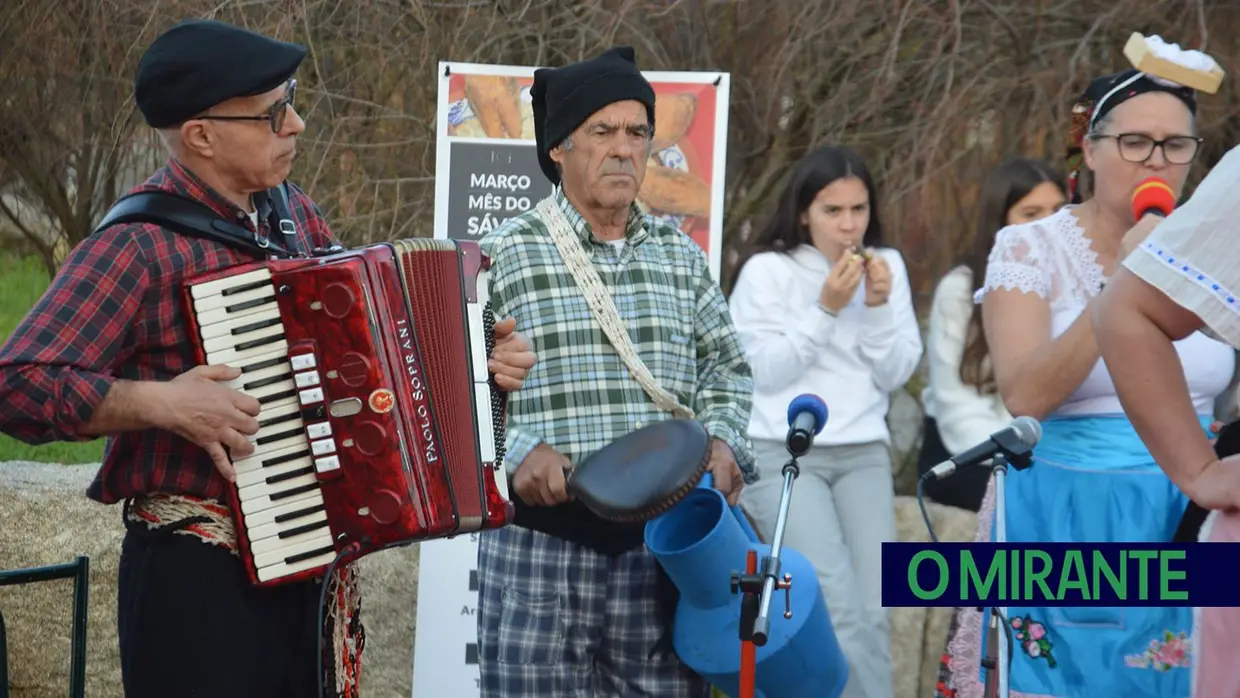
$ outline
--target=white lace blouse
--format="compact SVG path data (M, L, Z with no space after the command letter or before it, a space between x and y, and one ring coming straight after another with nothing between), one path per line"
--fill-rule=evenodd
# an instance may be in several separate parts
M999 232L989 257L985 284L974 299L978 302L991 290L1006 289L1034 293L1048 301L1051 311L1053 337L1059 337L1079 316L1107 280L1087 237L1069 206L1041 220L1007 227ZM1231 347L1199 332L1174 344L1185 369L1188 386L1198 415L1214 415L1214 401L1227 390L1234 372L1235 354ZM1104 362L1100 358L1081 385L1054 411L1055 415L1119 414L1123 411Z

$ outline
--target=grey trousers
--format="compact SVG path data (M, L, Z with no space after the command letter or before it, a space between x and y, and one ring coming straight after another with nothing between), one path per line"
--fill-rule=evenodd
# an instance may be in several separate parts
M881 542L897 540L894 513L894 496L890 452L883 442L856 445L816 447L799 459L800 473L793 486L783 545L804 555L815 568L840 646L849 662L850 677L842 698L891 698L893 691L889 615L881 604ZM741 503L765 541L772 541L783 487L782 468L790 456L782 442L755 440L759 481L744 488Z

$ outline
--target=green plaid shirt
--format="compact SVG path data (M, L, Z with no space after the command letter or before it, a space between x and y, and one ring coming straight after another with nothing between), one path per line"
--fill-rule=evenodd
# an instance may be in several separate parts
M630 431L672 416L658 408L631 374L592 315L589 306L566 267L547 228L534 209L507 221L480 242L492 261L489 283L496 318L515 317L518 328L531 342L539 360L518 391L510 395L506 468L512 473L536 445L546 442L575 463ZM660 385L692 409L711 435L729 444L748 483L754 481L753 448L746 435L752 407L753 380L723 294L712 277L704 251L685 234L633 206L622 251L594 236L589 226L557 187L551 196L567 216L614 301L637 352Z

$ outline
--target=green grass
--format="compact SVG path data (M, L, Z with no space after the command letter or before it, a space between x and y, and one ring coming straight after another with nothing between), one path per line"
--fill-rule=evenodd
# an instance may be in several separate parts
M18 257L11 255L0 254L0 343L6 340L48 286L50 280L40 259L33 256ZM88 442L63 443L55 442L33 447L0 433L0 462L18 460L73 464L97 462L101 460L104 441L100 439Z

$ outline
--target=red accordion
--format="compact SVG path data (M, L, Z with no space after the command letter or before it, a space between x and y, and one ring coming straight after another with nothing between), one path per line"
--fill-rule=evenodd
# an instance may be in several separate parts
M488 260L475 242L415 238L321 256L254 262L196 278L185 283L185 299L200 362L234 366L244 373L228 385L259 400L262 406L253 455L232 461L238 474L229 494L241 555L253 583L264 587L320 575L330 568L386 547L504 526L514 517L503 464L506 393L494 385L487 367L494 326L487 290Z

